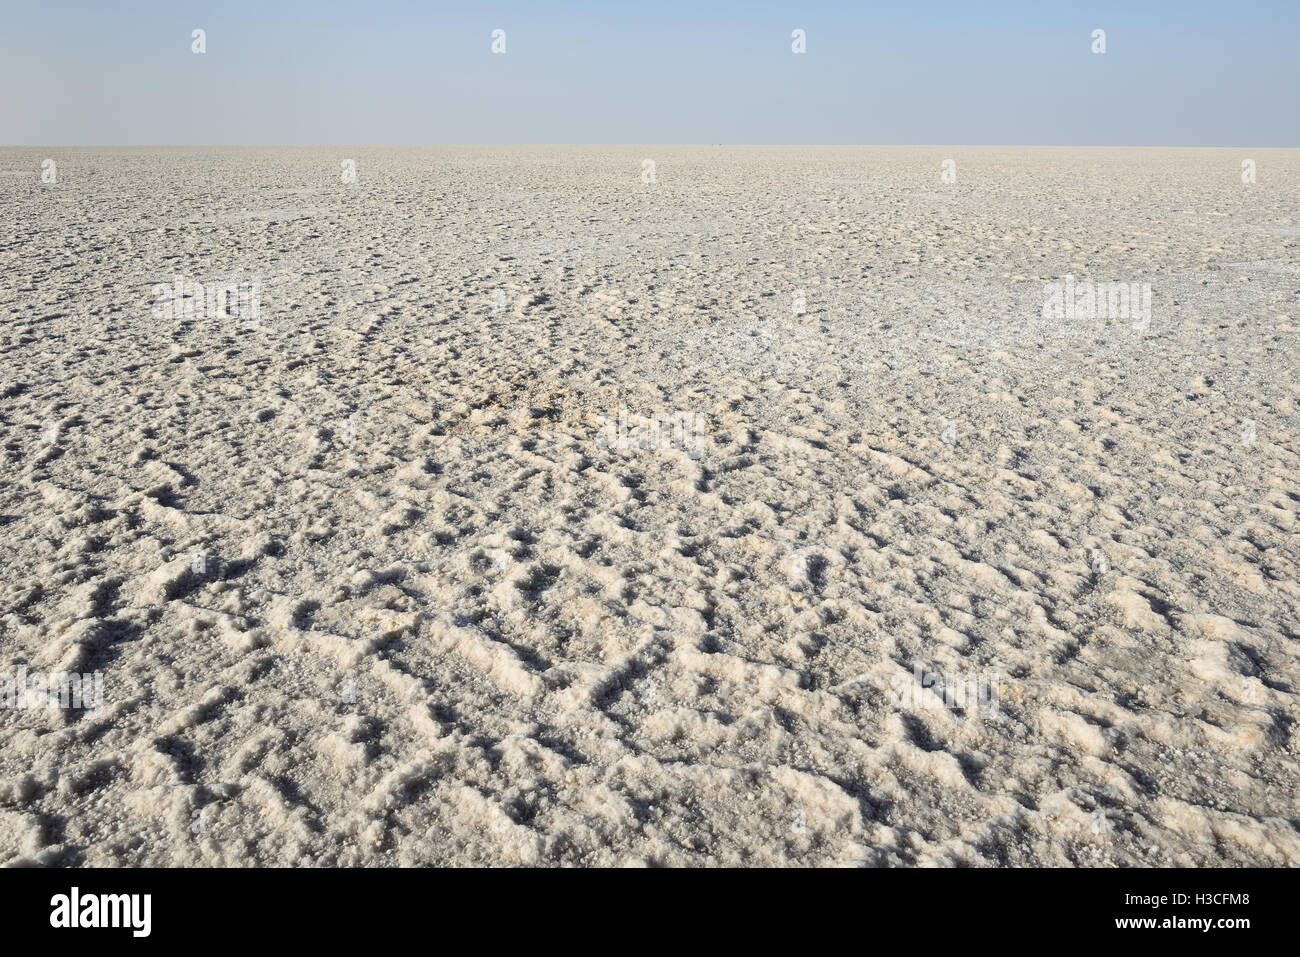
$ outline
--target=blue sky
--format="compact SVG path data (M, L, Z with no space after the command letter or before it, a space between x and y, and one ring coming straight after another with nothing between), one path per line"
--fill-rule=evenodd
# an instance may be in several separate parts
M1177 3L923 2L912 3L606 2L430 3L378 0L370 2L78 2L11 3L0 19L0 145L75 145L451 143L672 143L1267 146L1300 146L1300 1ZM790 34L795 27L807 31L807 54L792 54ZM507 54L491 54L491 31L506 30ZM191 53L192 29L207 31L207 53ZM1091 53L1091 31L1106 29L1107 53Z

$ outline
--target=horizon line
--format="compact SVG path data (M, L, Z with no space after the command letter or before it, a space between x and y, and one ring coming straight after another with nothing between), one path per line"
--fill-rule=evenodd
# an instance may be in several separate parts
M552 147L618 148L623 147L723 147L763 148L885 148L1062 149L1256 149L1299 150L1300 144L1289 146L1263 145L1111 144L973 143L799 143L619 142L589 143L529 142L495 143L313 142L309 143L180 143L170 144L148 143L62 143L0 144L0 149L205 149L387 147L410 148L529 148Z

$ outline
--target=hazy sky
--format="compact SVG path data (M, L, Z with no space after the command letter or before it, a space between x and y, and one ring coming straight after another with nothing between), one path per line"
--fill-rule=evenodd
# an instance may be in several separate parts
M0 16L0 145L466 143L733 143L1300 146L1300 0L1058 3L1029 0L780 3L603 0L599 2L281 2L254 0L80 2L7 0ZM791 53L793 29L806 30L807 53ZM193 29L206 30L206 54L191 53ZM506 31L506 54L491 53L493 29ZM1090 52L1095 28L1106 30L1106 54Z

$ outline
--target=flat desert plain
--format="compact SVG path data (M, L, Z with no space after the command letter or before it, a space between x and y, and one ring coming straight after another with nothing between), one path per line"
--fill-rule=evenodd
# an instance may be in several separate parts
M0 565L0 861L57 865L1292 865L1300 863L1300 379L1300 150L769 147L0 149Z

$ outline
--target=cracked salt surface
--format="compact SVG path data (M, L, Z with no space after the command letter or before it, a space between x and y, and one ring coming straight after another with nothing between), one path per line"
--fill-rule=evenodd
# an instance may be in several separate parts
M77 151L60 161L58 184L40 183L41 152L0 149L5 235L0 241L0 413L5 471L0 487L0 672L102 672L102 709L0 708L0 861L75 864L1296 864L1300 688L1296 192L1300 152L1259 150L1260 183L1241 185L1235 150L655 149L657 183L640 182L642 155L606 149L355 149L358 183L341 184L331 150ZM1151 284L1151 324L1043 319L1043 288L1063 279ZM192 281L262 282L258 327L221 314L155 319L150 290L179 274ZM701 415L698 458L670 437L601 444L601 427L625 408L631 417ZM940 184L940 163L952 155L959 182Z

